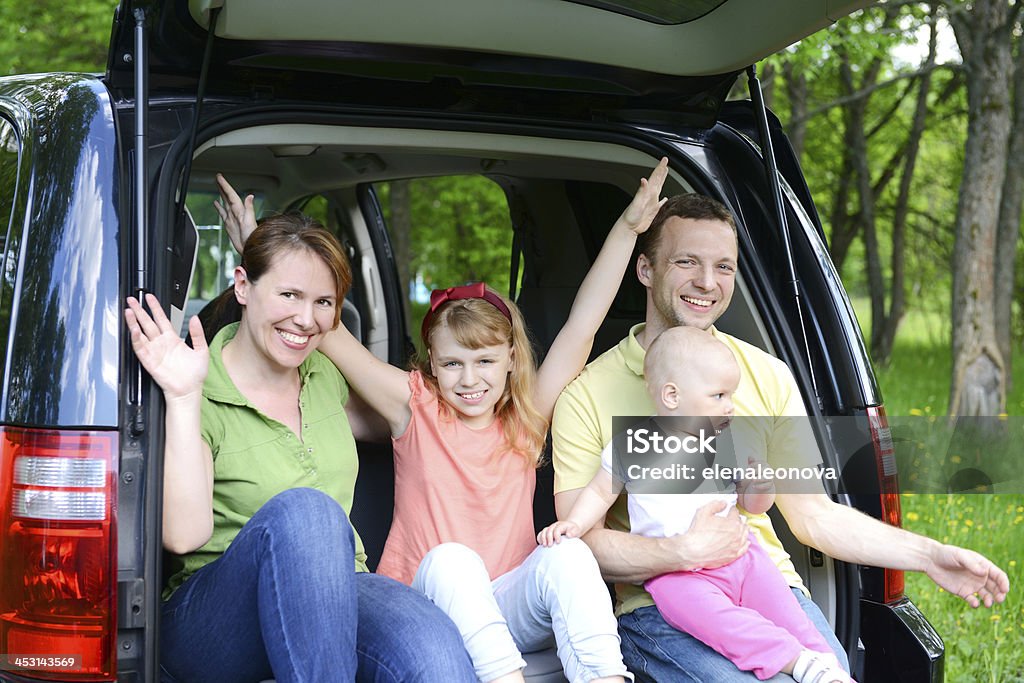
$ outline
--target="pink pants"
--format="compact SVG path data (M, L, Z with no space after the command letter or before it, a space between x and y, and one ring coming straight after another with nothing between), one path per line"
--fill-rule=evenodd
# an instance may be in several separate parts
M668 624L697 638L733 662L739 669L752 671L761 681L775 676L804 649L831 654L831 648L807 617L778 569L753 536L748 551L734 562L720 568L667 574L652 578L644 584L664 619Z

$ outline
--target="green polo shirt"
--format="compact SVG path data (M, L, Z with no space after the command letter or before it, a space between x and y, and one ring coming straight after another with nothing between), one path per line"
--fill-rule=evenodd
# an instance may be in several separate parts
M263 414L241 394L230 378L223 364L222 348L236 335L237 323L221 329L210 345L210 368L202 390L201 435L212 451L214 470L213 509L213 532L209 541L196 551L183 555L173 555L171 576L164 594L165 599L192 574L222 554L245 524L265 502L280 492L297 487L306 487L323 491L339 503L347 514L351 510L358 465L356 446L344 408L349 394L345 378L322 353L315 351L298 367L301 379L300 406L302 418L301 439L287 426ZM366 571L366 558L361 539L355 534L355 571ZM310 529L310 543L316 543L316 529Z

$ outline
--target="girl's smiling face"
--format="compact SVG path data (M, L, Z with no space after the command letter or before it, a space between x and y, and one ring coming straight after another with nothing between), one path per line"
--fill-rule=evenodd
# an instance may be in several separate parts
M460 345L446 325L441 325L431 333L429 354L432 373L437 380L440 397L454 409L459 419L473 430L488 427L494 419L495 406L505 392L513 361L511 344L503 344L471 349Z

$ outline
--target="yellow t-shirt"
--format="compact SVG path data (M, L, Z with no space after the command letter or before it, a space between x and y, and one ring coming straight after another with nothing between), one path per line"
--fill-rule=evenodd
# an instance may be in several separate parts
M613 416L648 416L656 410L647 392L643 375L645 351L635 337L646 327L642 323L633 327L625 339L589 364L577 379L568 385L556 403L552 424L554 493L586 487L600 467L602 450L613 438ZM784 418L806 415L799 389L788 367L780 360L751 345L712 328L710 332L732 350L741 369L741 380L733 399L736 415L761 419L743 421L747 428L744 438L746 447L761 455L771 466L785 466L817 460L817 453L806 453L806 420L788 420ZM767 515L748 515L750 526L789 584L806 592L803 582L777 536ZM655 603L641 585L617 584L617 614L624 614ZM608 528L629 531L626 496L622 495L605 517Z

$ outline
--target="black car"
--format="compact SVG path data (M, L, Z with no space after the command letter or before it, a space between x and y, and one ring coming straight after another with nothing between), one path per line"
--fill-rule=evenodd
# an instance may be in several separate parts
M394 251L378 196L382 182L450 175L482 175L502 188L513 226L507 235L512 288L542 351L551 342L606 234L642 176L664 155L672 164L665 194L692 189L721 199L738 218L741 259L736 295L719 327L788 362L802 388L809 415L822 417L817 438L827 463L843 459L843 477L861 483L836 498L891 524L900 524L898 486L882 401L849 301L830 261L820 220L782 128L762 104L749 65L867 3L860 0L692 0L658 3L629 0L447 0L443 3L299 1L124 0L116 12L106 75L53 74L0 78L0 225L5 226L0 291L0 439L0 681L157 681L161 579L162 396L133 358L121 314L126 296L148 290L173 307L179 323L222 286L234 258L216 222L200 214L215 194L215 172L223 172L240 191L254 192L267 207L311 210L343 239L356 274L344 321L378 357L404 365L409 344ZM903 591L902 573L840 563L796 542L779 517L775 524L804 579L849 653L860 681L941 681L944 643ZM388 446L360 444L361 467L353 516L372 560L379 556L393 507ZM595 355L617 342L644 313L644 291L628 275L595 346ZM540 472L536 509L538 526L553 520L550 469ZM559 673L542 659L532 660L528 678L557 681ZM852 436L828 425L840 416L857 427ZM868 444L848 457L849 439ZM736 86L751 96L729 99Z

